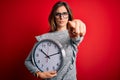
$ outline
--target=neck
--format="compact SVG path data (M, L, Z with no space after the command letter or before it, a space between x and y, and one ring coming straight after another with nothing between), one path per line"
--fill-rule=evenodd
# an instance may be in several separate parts
M57 27L57 31L60 31L67 30L66 26L64 27Z

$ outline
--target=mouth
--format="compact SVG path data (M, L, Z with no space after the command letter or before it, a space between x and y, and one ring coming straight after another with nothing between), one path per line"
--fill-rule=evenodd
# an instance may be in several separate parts
M59 23L63 24L64 23L66 22L64 21L59 21Z

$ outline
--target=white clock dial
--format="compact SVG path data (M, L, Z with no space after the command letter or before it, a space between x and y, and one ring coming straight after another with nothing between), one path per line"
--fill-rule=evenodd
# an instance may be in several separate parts
M49 40L44 40L40 42L36 45L36 46L34 50L33 58L35 63L35 64L38 68L39 69L42 71L58 71L58 69L59 69L61 65L63 60L63 56L62 53L61 48L58 44L53 41Z

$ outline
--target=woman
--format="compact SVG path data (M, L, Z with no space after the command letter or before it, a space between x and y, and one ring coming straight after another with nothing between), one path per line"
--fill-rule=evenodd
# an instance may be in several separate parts
M64 61L62 70L57 73L56 71L46 72L42 72L38 70L36 66L34 66L33 62L32 64L32 60L31 56L32 54L31 52L25 61L25 64L28 69L32 73L37 77L41 79L52 80L77 80L76 75L76 59L77 47L81 41L82 41L84 36L86 32L86 28L84 23L81 20L77 19L73 19L73 16L69 7L67 3L62 1L60 1L56 3L53 7L48 20L49 20L50 28L50 32L36 37L37 41L39 41L43 38L46 38L53 39L60 42L62 45L65 51L66 55L65 61Z

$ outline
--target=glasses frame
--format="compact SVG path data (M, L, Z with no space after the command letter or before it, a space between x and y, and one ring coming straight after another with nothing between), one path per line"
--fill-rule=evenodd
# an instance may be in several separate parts
M60 19L58 18L64 17L62 18L67 19L69 14L68 12L61 12L63 13L56 12L55 14L55 18Z

